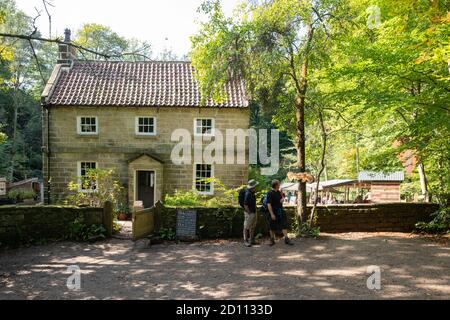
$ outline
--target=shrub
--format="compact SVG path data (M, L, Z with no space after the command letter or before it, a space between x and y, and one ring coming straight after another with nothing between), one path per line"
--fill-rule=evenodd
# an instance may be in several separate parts
M118 217L120 213L124 213L127 217L130 217L130 212L128 204L124 203L118 203L115 208L114 210L115 212L115 216Z
M173 195L166 195L164 203L166 206L181 207L190 207L203 206L206 200L206 197L194 191L180 192L177 189Z
M218 178L208 178L203 181L214 183L214 190L216 194L213 196L208 196L201 194L194 190L183 192L177 191L172 195L166 195L164 203L166 206L177 207L213 207L238 206L238 192L243 186L236 188L227 188Z
M81 241L94 241L106 238L106 229L101 225L94 224L89 226L86 225L84 218L81 216L74 220L70 227L70 231L68 236L68 240Z
M172 228L161 228L159 231L159 238L162 240L172 241L176 239L176 233L174 229Z
M120 232L122 227L121 226L115 218L113 221L113 228L112 233L115 234L119 233Z
M297 236L306 237L318 238L320 235L320 227L312 227L308 220L308 222L304 222L303 224L299 225L297 219L294 219L293 226L292 230Z
M66 202L69 204L80 206L81 205L86 205L94 207L102 207L105 201L111 201L115 207L125 198L124 193L124 189L121 185L115 172L113 169L92 169L87 171L81 182L77 182L71 181L68 185L69 190L76 193L67 197ZM80 183L89 190L80 191ZM95 185L95 189L90 190L88 189L94 185Z
M17 202L21 202L25 199L34 199L35 195L35 194L33 191L21 188L17 188L19 189L14 189L9 191L8 194L8 198L16 201Z
M450 233L450 207L441 207L437 212L433 214L433 220L428 223L420 222L415 225L417 232L434 233L442 234L445 233Z

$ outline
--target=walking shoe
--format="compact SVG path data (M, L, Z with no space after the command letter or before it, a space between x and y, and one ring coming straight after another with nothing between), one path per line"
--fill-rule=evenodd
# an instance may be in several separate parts
M257 245L257 243L255 239L252 239L250 243L252 244L250 245Z
M269 245L271 246L275 245L275 239L271 238L270 237L270 241Z
M288 239L290 238L286 237L284 239L285 244L288 245L293 245L293 243Z
M251 247L252 246L251 243L250 243L246 241L244 241L244 246L247 247Z

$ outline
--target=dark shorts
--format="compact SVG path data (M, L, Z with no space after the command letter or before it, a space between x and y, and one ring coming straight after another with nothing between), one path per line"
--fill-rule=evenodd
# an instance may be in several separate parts
M273 220L268 210L266 216L269 228L271 231L280 232L284 229L287 229L287 217L285 212L281 207L280 209L275 212L274 212L276 216L276 220Z

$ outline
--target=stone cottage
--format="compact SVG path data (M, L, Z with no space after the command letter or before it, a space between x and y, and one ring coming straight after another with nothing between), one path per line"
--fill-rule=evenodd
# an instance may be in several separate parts
M177 190L194 190L206 194L214 194L214 183L200 179L211 177L219 178L227 187L236 187L246 183L248 176L248 163L219 164L200 160L178 164L171 161L171 152L178 142L173 140L172 135L176 129L186 129L195 137L201 136L204 144L209 140L214 141L216 130L225 133L226 129L249 129L249 110L244 85L240 80L226 84L227 101L217 104L210 99L202 103L197 82L194 78L194 70L189 62L133 62L77 60L75 48L70 45L70 31L66 30L65 44L59 44L59 59L42 95L43 155L44 188L47 203L59 201L68 196L68 182L80 180L89 168L115 169L123 185L127 188L129 205L141 200L146 208ZM91 188L80 185L80 191L93 192Z

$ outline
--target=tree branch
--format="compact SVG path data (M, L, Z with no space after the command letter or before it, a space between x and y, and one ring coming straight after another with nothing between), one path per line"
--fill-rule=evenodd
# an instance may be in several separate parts
M49 21L49 38L51 38L52 30L52 16L51 16L47 7L47 5L54 7L55 6L46 0L42 0L44 8L47 14Z
M28 40L30 46L32 50L33 55L36 62L37 67L43 84L44 86L46 85L46 81L42 72L41 66L35 50L35 49L31 40Z
M66 42L59 39L58 38L54 39L45 38L39 37L35 37L32 35L15 34L5 33L0 33L0 37L9 38L20 39L28 41L37 41L50 43L63 44L69 45L77 49L93 54L95 54L102 57L106 59L116 58L120 58L123 57L123 54L111 55L99 52L96 51L71 42Z

